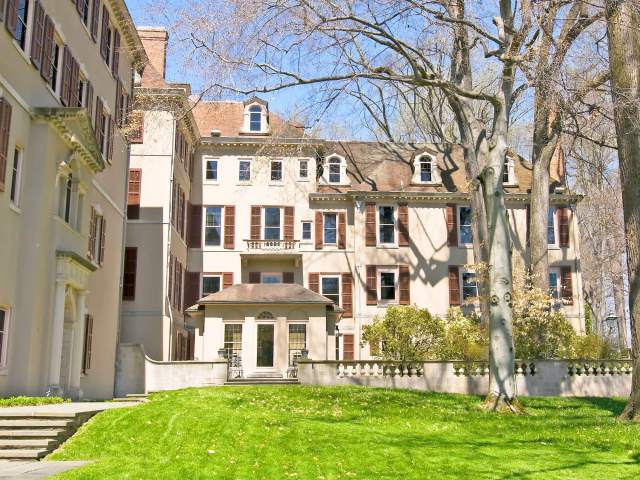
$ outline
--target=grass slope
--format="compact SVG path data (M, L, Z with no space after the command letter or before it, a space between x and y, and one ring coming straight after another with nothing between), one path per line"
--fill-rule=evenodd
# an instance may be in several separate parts
M50 459L61 460L96 459L95 463L56 478L137 479L370 479L633 479L640 479L640 426L616 422L615 417L624 406L623 400L539 398L522 399L531 415L524 417L505 417L479 411L479 397L353 387L332 388L298 386L278 387L225 387L184 390L153 395L150 403L131 408L103 412L88 423Z

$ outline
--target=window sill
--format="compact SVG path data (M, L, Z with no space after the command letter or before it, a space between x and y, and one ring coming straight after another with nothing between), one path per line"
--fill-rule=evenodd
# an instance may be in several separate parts
M400 247L396 244L382 244L378 243L376 247L382 249L399 249Z
M308 178L297 178L297 181L300 182L310 182L310 179Z
M236 184L236 186L251 186L252 184L252 182L250 181L238 181Z
M269 186L282 187L284 186L284 182L282 181L270 181L269 184Z
M458 244L458 246L456 247L463 249L471 249L473 248L473 244Z
M438 181L422 182L424 181L412 181L411 185L414 186L422 186L439 187L443 185L442 182Z
M21 208L12 202L10 202L9 205L10 210L19 215L22 213Z
M220 184L218 180L204 180L203 183L203 185L211 185L216 186Z

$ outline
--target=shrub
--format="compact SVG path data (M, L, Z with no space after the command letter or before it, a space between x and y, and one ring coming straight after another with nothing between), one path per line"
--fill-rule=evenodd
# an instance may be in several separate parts
M574 340L574 349L572 358L589 360L610 359L619 358L620 355L617 349L606 340L594 333L593 333L582 336L577 336Z
M487 360L489 351L489 341L487 329L481 325L479 318L475 316L465 316L459 307L452 307L447 312L444 322L445 333L440 351L441 358L453 360Z
M37 397L17 396L13 396L15 397L0 398L0 407L27 406L32 406L52 404L64 403L69 401L63 398L59 397Z

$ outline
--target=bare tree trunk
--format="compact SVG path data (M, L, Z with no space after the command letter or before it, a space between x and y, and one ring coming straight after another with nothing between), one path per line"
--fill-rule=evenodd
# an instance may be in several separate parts
M545 291L549 290L548 242L548 235L549 181L549 163L541 158L534 160L531 193L529 228L529 239L530 267L532 275L532 281L533 285Z
M640 23L640 14L637 3L629 0L606 0L605 5L606 9L610 67L615 121L618 145L620 178L621 182L629 280L629 299L632 342L632 358L633 366L631 395L621 418L640 422L640 181L640 94L640 34L638 30Z
M615 313L618 319L618 333L619 347L621 352L625 352L628 347L626 335L626 323L624 285L624 269L621 256L613 253L612 257L611 272L611 278L613 289L613 293L615 309ZM611 252L615 252L614 246L612 244Z

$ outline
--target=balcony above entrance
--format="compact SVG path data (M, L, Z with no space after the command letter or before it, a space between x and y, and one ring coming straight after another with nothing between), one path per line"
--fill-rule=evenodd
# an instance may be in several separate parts
M249 260L258 258L263 259L289 259L294 261L294 265L298 266L302 256L298 249L299 244L299 240L287 240L271 239L269 240L261 239L255 240L245 240L246 249L244 253L240 253L244 266Z

